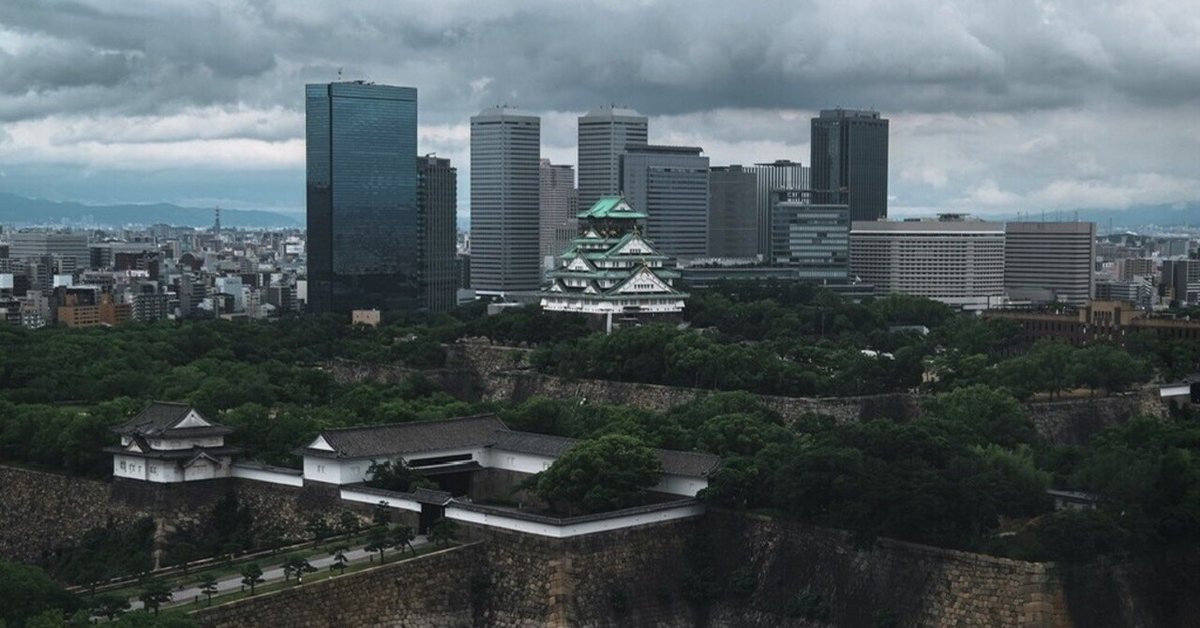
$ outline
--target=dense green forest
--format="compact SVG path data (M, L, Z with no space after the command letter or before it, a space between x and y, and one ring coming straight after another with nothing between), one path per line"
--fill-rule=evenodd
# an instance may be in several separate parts
M729 285L693 294L682 326L652 325L593 334L581 318L520 308L485 317L480 305L448 314L395 317L379 328L353 327L333 317L301 317L270 324L194 321L88 329L0 327L0 461L96 477L108 475L111 461L99 449L116 441L111 431L153 399L186 401L237 431L231 440L265 463L296 465L291 450L330 427L442 418L494 410L513 428L590 440L571 463L636 491L650 469L624 473L605 461L646 459L639 446L713 452L724 460L703 497L716 506L755 510L854 531L864 542L879 535L1023 558L1085 561L1101 554L1157 551L1196 543L1200 518L1200 428L1186 415L1167 421L1138 420L1102 433L1085 447L1056 447L1040 439L1020 402L1036 395L1109 394L1155 378L1168 379L1197 370L1200 348L1143 337L1131 339L1125 350L1103 344L1080 348L1048 340L1017 348L1012 326L956 314L939 303L900 295L856 303L807 285ZM536 398L517 405L468 403L453 398L418 373L398 385L337 384L321 365L336 359L404 365L421 371L445 365L443 345L468 336L532 347L531 365L547 373L707 388L713 393L667 412ZM839 424L821 415L786 424L753 394L854 395L918 390L930 396L920 419ZM146 530L115 531L101 528L78 547L63 549L50 567L57 578L85 584L96 579L96 564L117 572L141 572L149 553ZM178 545L194 555L270 544L272 539L252 537L245 510L230 502L202 526L177 533ZM631 503L622 491L561 484L549 473L539 487L568 510L583 512ZM1056 512L1045 491L1050 487L1091 492L1100 500L1094 511Z

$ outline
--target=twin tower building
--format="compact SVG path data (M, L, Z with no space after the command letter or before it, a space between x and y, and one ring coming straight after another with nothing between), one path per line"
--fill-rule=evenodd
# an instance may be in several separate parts
M769 257L771 247L769 190L780 187L825 190L848 208L852 220L873 220L887 215L887 121L874 112L824 111L812 123L812 170L790 162L713 169L699 147L649 145L647 117L613 106L595 110L578 119L578 187L569 166L552 166L541 158L540 118L506 107L490 108L471 118L470 155L470 286L480 295L506 295L562 288L566 283L545 272L544 257L564 259L573 249L583 257L579 242L589 224L614 225L613 216L638 216L627 221L655 247L655 266L663 259L694 259L725 254L715 239L722 237L741 252ZM309 307L317 311L342 312L360 308L442 310L453 306L460 276L456 259L457 173L447 159L417 156L417 89L356 81L306 85L307 199ZM603 220L583 216L604 199L608 206ZM722 177L741 182L740 192L725 195ZM619 240L624 234L599 234ZM610 211L619 199L622 211Z

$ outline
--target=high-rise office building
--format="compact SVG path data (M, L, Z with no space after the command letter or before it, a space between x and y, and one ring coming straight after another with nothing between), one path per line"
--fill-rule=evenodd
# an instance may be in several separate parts
M307 226L308 308L323 312L347 312L354 309L376 308L389 310L419 307L418 250L420 239L417 204L416 140L417 136L417 92L414 88L379 85L357 81L306 85Z
M875 111L834 109L820 111L819 117L811 119L811 187L816 190L837 190L847 192L852 221L876 220L887 217L888 161L888 139L889 121Z
M607 105L591 111L578 119L578 207L589 208L602 196L621 194L620 157L627 145L647 145L648 123L647 118L630 109Z
M1194 305L1200 303L1200 260L1192 259L1174 259L1162 261L1162 270L1161 283L1165 288L1171 301L1181 305Z
M772 214L772 248L769 260L772 265L798 267L797 276L802 279L818 281L843 281L848 277L850 220L844 194L809 190L777 190L771 194L774 198Z
M755 174L757 182L756 200L757 206L757 253L766 258L771 255L771 226L770 222L773 203L772 191L781 190L800 190L811 189L810 168L804 167L801 163L788 160L777 160L773 162L757 164L747 169Z
M710 168L709 231L709 256L727 258L752 258L758 254L757 175L739 165Z
M9 234L8 257L14 260L24 261L36 257L51 256L56 259L58 267L64 272L86 269L92 264L87 233L16 232Z
M457 172L448 159L427 155L417 159L418 171L418 202L422 241L419 250L419 278L423 307L432 311L445 311L455 307L457 300L458 277L456 256L457 242Z
M544 259L562 254L570 240L578 235L578 208L574 166L553 164L547 158L540 161L540 185L539 254ZM547 269L558 265L554 264Z
M496 107L485 110L471 118L471 171L470 184L471 206L471 286L479 295L499 295L512 292L536 291L540 286L542 274L539 254L540 118L505 107Z
M624 197L635 209L648 215L646 233L661 253L684 261L708 256L709 158L701 155L702 148L652 145L630 145L621 159L622 186L625 191Z
M1004 295L1005 228L1003 223L969 220L957 215L945 215L937 220L908 220L901 222L875 221L857 221L852 223L850 235L850 274L873 285L879 294L900 293L930 298L953 305L983 307Z
M1043 302L1056 301L1075 304L1085 303L1093 297L1096 225L1090 222L1009 222L1005 226L1004 285L1010 299Z

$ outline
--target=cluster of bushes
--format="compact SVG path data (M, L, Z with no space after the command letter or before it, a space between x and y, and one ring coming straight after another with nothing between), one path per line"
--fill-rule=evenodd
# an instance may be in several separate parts
M82 628L94 625L93 616L106 616L104 625L114 628L192 628L197 624L187 616L179 613L158 613L156 606L153 614L146 610L124 613L130 607L125 599L111 595L90 595L82 598L66 590L41 569L0 559L0 627L13 628Z

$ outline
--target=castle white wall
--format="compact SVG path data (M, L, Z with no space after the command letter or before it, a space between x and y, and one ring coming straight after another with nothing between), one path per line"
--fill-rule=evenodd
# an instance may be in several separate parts
M699 503L691 503L668 509L564 525L529 521L499 514L478 512L457 507L452 503L446 507L445 515L448 519L553 538L567 538L648 524L700 516L706 511L704 505Z
M421 512L421 504L414 500L391 497L385 497L378 495L352 489L341 489L340 493L341 499L352 502L376 505L382 502L390 507L415 512Z
M152 448L158 450L169 450L190 449L194 447L219 447L223 445L224 441L223 437L217 436L218 437L175 439L153 439L148 441Z
M114 477L142 480L147 480L147 471L145 460L137 457L120 455L114 455L113 462L113 473Z
M146 480L151 482L162 483L172 483L180 481L184 478L178 471L177 467L173 461L165 461L150 459L144 459L144 463L146 468Z
M492 449L489 463L484 465L494 468L532 474L539 473L547 469L557 459L547 456L542 456L499 449Z
M708 483L707 479L702 477L688 476L668 474L663 474L660 481L654 488L655 491L684 496L693 497L697 495L699 491L707 487Z
M212 479L218 477L228 477L228 464L218 465L207 459L199 459L183 469L182 481L190 481Z
M308 456L304 457L303 478L306 481L314 481L335 484L342 484L342 469L340 460Z
M303 487L304 478L301 475L291 474L263 469L255 467L247 467L239 465L232 465L231 472L232 477L241 478L250 480L295 487Z

